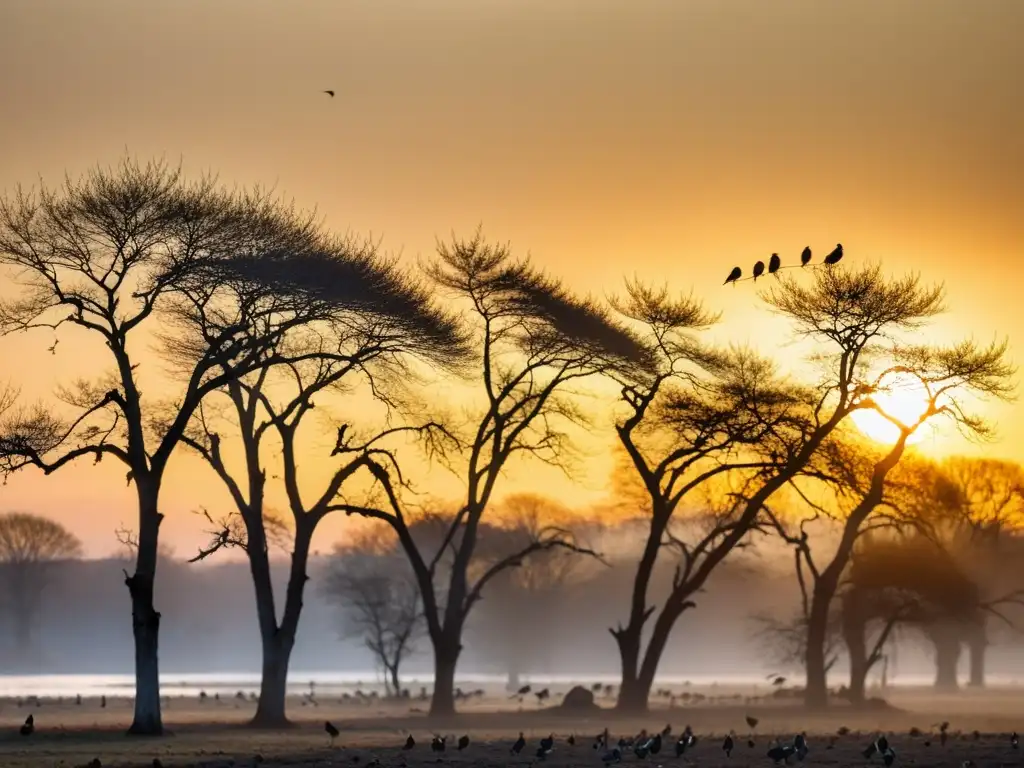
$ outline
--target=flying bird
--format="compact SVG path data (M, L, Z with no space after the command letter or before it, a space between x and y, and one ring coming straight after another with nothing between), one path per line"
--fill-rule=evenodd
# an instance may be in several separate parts
M843 256L843 248L842 244L837 244L836 248L824 258L824 263L828 265L833 265L839 262Z
M753 268L753 278L755 282L757 278L763 274L765 270L765 265L763 261L757 261Z
M801 253L801 267L806 266L810 262L812 257L812 253L811 248L808 246L803 249Z
M333 90L328 89L321 92L329 95L332 99L335 95L335 91Z
M727 278L724 284L734 283L742 277L742 271L740 267L734 267Z
M752 729L756 729L759 721L758 719L752 716L747 715L745 719L748 726Z
M777 253L773 253L770 258L769 263L768 270L769 274L774 274L778 271L781 266L781 261L779 256Z

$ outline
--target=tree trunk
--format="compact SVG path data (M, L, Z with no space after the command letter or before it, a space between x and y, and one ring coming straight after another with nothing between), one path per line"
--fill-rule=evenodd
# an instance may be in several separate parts
M154 606L154 586L158 553L158 534L163 515L156 510L159 486L150 481L141 481L136 477L140 498L139 530L135 573L124 578L131 597L135 660L136 691L133 721L127 733L134 735L158 736L163 734L161 710L158 651L159 630L161 616Z
M869 671L865 633L866 625L861 614L860 600L851 592L843 602L842 621L844 640L849 658L850 672L848 697L852 706L860 706L866 701L866 678Z
M394 698L400 699L402 694L401 690L399 674L399 666L397 661L393 664L389 665L387 671L390 678L390 683Z
M969 683L970 687L985 688L985 655L987 647L987 640L983 625L973 630L969 640L970 663L970 674Z
M675 623L686 609L694 605L687 601L681 604L671 603L666 605L658 616L643 654L642 661L637 669L640 640L639 633L624 638L626 645L619 644L623 665L623 678L616 706L617 711L632 713L647 713L650 695L658 667Z
M940 627L932 630L931 638L935 646L935 654L936 672L935 689L946 692L954 692L959 689L957 675L959 659L961 654L961 645L958 633L947 627Z
M827 654L828 626L831 603L838 586L838 578L832 575L840 569L830 567L817 578L814 585L810 611L808 618L805 655L805 671L806 675L805 706L812 708L823 708L828 705L827 668Z
M274 637L262 639L262 668L260 693L257 710L249 725L259 728L284 728L292 725L286 715L287 681L290 656L294 643L294 637L288 639L279 633Z
M447 633L434 641L434 688L429 715L443 717L455 715L455 704L454 693L457 662L461 649L457 634L452 635Z

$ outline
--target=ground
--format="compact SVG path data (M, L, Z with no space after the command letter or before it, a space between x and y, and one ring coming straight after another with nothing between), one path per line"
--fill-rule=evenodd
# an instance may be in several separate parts
M98 757L102 766L152 766L155 756L166 767L327 766L367 766L377 757L382 768L447 765L456 768L533 764L538 740L553 731L557 746L544 763L545 767L602 766L600 755L591 748L594 735L607 726L614 739L646 728L653 732L671 723L676 734L689 724L700 739L696 747L677 760L670 741L661 753L646 760L654 768L661 766L771 766L765 754L774 735L790 740L796 732L807 731L811 751L805 763L812 766L868 765L860 753L879 731L886 732L897 754L896 765L960 767L969 759L979 768L1022 765L1022 751L1011 749L1009 734L1024 727L1024 688L939 696L928 690L889 692L890 707L855 713L837 705L822 713L807 713L794 701L704 691L713 698L685 706L654 706L648 716L623 718L606 711L582 718L541 710L533 700L520 705L501 694L473 699L453 722L429 722L416 701L397 705L323 697L315 707L297 697L288 706L297 728L279 732L253 731L242 726L256 707L251 701L222 695L221 701L169 698L163 712L169 735L158 738L125 737L132 710L130 700L111 698L103 709L97 700L0 701L0 765L4 768L82 767ZM440 760L429 748L432 733L469 735L472 743L464 753L455 752L453 742ZM722 736L731 729L737 733L737 747L730 760L721 751ZM522 729L529 743L520 757L510 757L508 748ZM753 749L747 746L746 714L759 718ZM935 735L938 721L949 720L950 742L943 748ZM37 731L29 737L19 735L19 727L30 712L34 714ZM342 732L333 746L324 730L324 720L333 722ZM826 750L830 738L843 725L852 731ZM400 749L410 732L418 743L407 753ZM628 749L623 764L642 763ZM574 748L564 741L572 733L578 738ZM915 726L922 734L910 735Z

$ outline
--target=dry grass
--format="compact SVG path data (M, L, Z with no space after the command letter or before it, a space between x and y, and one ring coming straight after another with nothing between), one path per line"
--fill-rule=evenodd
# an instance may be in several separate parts
M607 726L615 738L642 729L659 730L669 721L677 733L688 723L701 738L696 748L677 760L669 743L662 753L645 761L652 766L771 766L765 754L772 736L790 739L796 731L807 731L811 747L807 765L842 766L866 764L859 753L878 731L886 732L897 753L897 765L960 767L968 758L981 767L1021 764L1021 754L1011 749L1007 734L1024 724L1015 714L1024 710L1024 690L1005 689L983 693L968 692L955 696L937 696L929 691L903 691L892 698L892 708L856 713L837 706L824 713L808 713L794 704L722 705L653 710L646 718L623 718L606 711L589 718L571 717L531 707L512 712L505 697L478 701L452 722L432 722L406 705L324 702L314 708L296 699L289 706L297 727L283 732L257 732L243 727L255 708L250 701L198 702L192 699L170 699L164 716L170 735L153 739L125 737L124 731L131 719L131 701L111 699L103 710L94 699L80 704L42 700L39 707L0 701L0 767L15 768L85 765L96 757L106 766L152 766L155 756L166 766L366 766L378 757L382 766L530 766L539 738L553 731L558 741L544 766L603 766L591 745L594 735ZM440 761L428 746L433 732L471 736L471 746L461 754L450 748ZM727 760L720 749L722 735L731 729L741 735L732 758ZM932 734L938 720L950 720L951 739L944 748ZM753 749L746 747L745 714L760 718ZM530 744L520 757L509 757L509 747L521 729ZM35 715L37 732L30 737L19 736L18 727L30 711ZM333 748L322 728L327 718L343 731ZM843 724L852 734L838 739L834 749L826 749L828 738ZM410 732L419 741L410 753L399 749ZM641 764L627 749L623 764ZM564 742L569 733L578 735L575 748ZM922 736L908 735L912 726L923 730Z

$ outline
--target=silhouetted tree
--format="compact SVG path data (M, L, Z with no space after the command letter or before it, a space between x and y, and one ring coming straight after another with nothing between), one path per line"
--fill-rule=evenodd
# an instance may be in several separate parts
M23 660L32 654L34 627L38 619L44 592L53 578L53 566L59 562L79 558L82 553L81 542L60 523L42 516L20 512L12 512L0 515L0 577L3 581L14 630L15 648Z
M384 537L379 530L371 529L336 549L323 588L325 595L338 607L345 637L362 639L380 666L388 693L396 697L403 695L399 671L402 663L415 649L415 645L423 630L423 618L419 590L407 559L390 536Z
M839 417L828 433L838 438L838 428L853 410L871 409L896 427L897 436L893 445L878 451L853 451L849 442L832 441L825 466L815 475L838 491L835 505L825 507L793 483L811 517L839 519L842 531L834 553L825 563L814 560L807 532L778 529L800 554L798 561L813 581L807 615L806 703L813 708L827 704L826 633L832 603L861 531L880 508L901 512L895 501L886 496L886 479L904 455L908 440L927 422L945 418L972 436L985 436L989 428L982 419L968 412L966 401L981 397L1007 398L1012 395L1013 367L1005 360L1006 343L980 347L969 340L949 347L916 345L900 337L900 332L913 331L941 310L941 288L923 289L915 277L886 281L876 266L858 269L828 269L817 272L812 287L803 287L795 279L784 279L766 294L769 304L794 320L799 331L831 346L825 357L829 369L819 386L822 406L832 399L832 415L825 424ZM922 392L922 414L907 424L883 409L876 397L890 391L913 386ZM822 423L817 408L801 432L814 435Z
M575 383L611 368L647 364L650 354L635 337L614 323L595 303L572 297L560 284L537 271L528 261L514 261L508 247L487 244L479 233L471 240L438 245L440 258L428 271L438 285L466 302L475 319L483 400L482 410L469 417L463 473L467 495L452 520L440 547L430 552L419 547L413 539L398 490L386 471L375 472L389 503L381 506L352 505L350 512L387 521L394 528L411 563L421 591L427 628L434 653L434 692L430 712L439 715L454 713L454 680L466 619L489 582L505 569L517 566L536 552L559 547L576 548L569 535L556 527L545 527L527 546L481 569L473 568L479 533L501 473L512 456L529 456L564 468L570 440L565 428L585 422L584 415L567 391ZM451 557L443 583L437 567L446 554Z
M646 516L649 524L634 580L627 623L610 630L618 645L623 675L617 705L620 710L644 711L657 669L672 629L682 613L696 604L692 600L716 567L757 522L757 508L746 509L730 501L718 509L692 507L682 519L677 515L690 493L725 473L748 473L764 466L761 458L746 455L743 448L768 439L789 417L789 411L798 405L802 392L777 377L769 364L744 351L716 352L699 344L692 334L716 321L693 297L672 298L666 289L656 290L638 283L627 283L627 298L613 302L618 312L643 327L656 361L652 370L636 370L620 378L624 414L616 424L616 433L626 456L626 471L632 475L630 498ZM660 605L651 603L651 582L659 556L665 551L678 560L670 590ZM653 615L655 623L649 634L644 629Z
M307 323L316 308L331 309L332 297L290 275L291 257L337 250L320 232L314 221L259 193L225 192L210 177L191 184L161 162L143 166L127 159L115 170L98 169L57 189L18 192L0 202L0 261L23 288L18 296L0 304L0 333L73 326L84 332L75 343L102 342L93 358L111 367L91 380L81 380L59 394L72 414L65 418L43 404L8 414L0 432L0 455L8 472L31 465L49 475L79 458L112 456L127 465L127 481L136 485L138 504L137 546L134 573L124 575L132 603L136 682L135 711L130 734L161 734L158 647L160 617L153 600L161 514L159 500L167 464L203 398L231 380L277 361L275 345L296 323ZM189 361L176 373L184 388L172 399L143 398L135 350L143 345L147 329ZM174 330L199 325L207 330L202 336L177 337ZM243 333L257 327L260 334Z
M241 466L231 469L222 449L222 436L211 413L214 401L201 406L183 441L206 459L228 489L237 509L212 532L212 542L193 559L202 559L226 545L245 549L253 575L263 650L263 670L260 701L253 723L264 727L286 724L285 703L288 665L300 617L311 542L319 522L340 507L346 484L360 468L381 463L395 468L395 439L406 435L419 436L430 449L438 449L445 430L437 423L391 426L390 412L405 405L394 397L413 374L406 357L450 367L459 363L466 350L457 323L432 306L425 291L368 246L360 251L351 246L338 251L338 258L303 264L293 258L291 279L300 279L299 270L308 269L308 282L333 286L331 317L312 317L309 324L296 326L280 338L273 350L288 364L261 368L258 372L232 379L223 389L231 422L226 428L239 435L242 451ZM320 493L309 499L299 484L299 458L309 460L299 441L314 412L315 400L330 403L330 396L361 383L390 413L383 426L364 427L362 436L347 423L339 427L330 457L337 457L337 466ZM271 522L264 498L271 438L280 446L280 467L293 532L290 573L281 618L277 618L269 565L267 523ZM265 333L258 324L240 335L258 340ZM194 331L206 335L208 329L199 324ZM236 513L241 525L232 523Z

